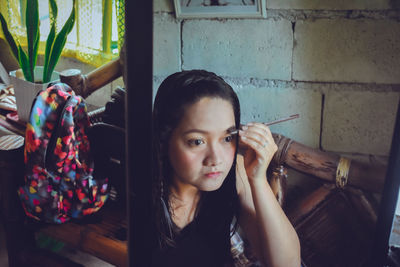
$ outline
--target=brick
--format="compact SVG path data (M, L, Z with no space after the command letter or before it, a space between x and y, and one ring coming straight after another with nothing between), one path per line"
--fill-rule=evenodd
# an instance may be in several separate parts
M356 20L340 19L336 20L322 19L314 21L300 21L296 23L295 32L295 44L293 55L293 79L305 81L324 81L374 83L392 84L400 82L400 22L379 20Z
M174 11L174 7L173 0L154 0L153 3L153 11L156 12L172 12Z
M183 44L182 53L182 69L204 69L215 72L221 75L233 77L253 77L269 79L290 80L291 72L292 47L293 39L291 23L285 20L226 20L222 21L214 20L192 20L184 22L182 32L182 40Z
M121 77L117 79L112 82L112 88L113 92L117 87L119 87L125 88L125 83L124 85L123 77Z
M152 91L153 97L153 101L154 103L155 97L156 95L159 87L161 83L164 79L160 80L161 79L153 79L153 87Z
M289 0L267 0L267 9L297 9L320 10L375 10L390 9L391 7L390 0L382 0L378 1L374 0L339 0L335 1L327 0L318 1L308 0L299 1Z
M284 122L280 124L270 126L271 131L275 133L279 133L301 143L316 148L320 147L319 146L321 108L322 98L321 93L312 90L283 88L256 88L248 87L238 91L238 95L241 105L242 123L246 123L251 121L266 122L291 115L296 113L300 114L300 118L290 121Z
M171 15L163 13L165 14L155 14L154 17L153 52L153 75L168 75L175 72L180 70L180 49L181 45L180 38L180 25Z
M89 104L99 107L103 107L111 98L112 89L111 84L109 84L97 90L88 97L86 98L86 102Z
M357 91L347 92L331 91L326 94L325 101L323 119L322 144L323 149L331 151L353 153L381 155L387 155L389 154L398 102L399 101L400 93L396 92L363 92Z

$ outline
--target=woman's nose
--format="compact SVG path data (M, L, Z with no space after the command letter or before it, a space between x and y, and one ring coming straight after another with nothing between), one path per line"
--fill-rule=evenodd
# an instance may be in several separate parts
M215 146L210 146L208 149L206 156L204 160L204 165L207 166L217 166L222 163L222 159L220 150Z

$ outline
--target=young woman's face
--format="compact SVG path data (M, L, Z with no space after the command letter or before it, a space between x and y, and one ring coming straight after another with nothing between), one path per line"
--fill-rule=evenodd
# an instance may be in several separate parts
M190 186L195 187L199 190L204 191L210 191L217 190L222 184L232 166L235 155L235 137L229 133L235 129L235 123L234 112L231 103L221 98L215 98L205 97L186 108L184 115L178 126L173 130L169 143L169 157L173 172L173 181L175 185Z

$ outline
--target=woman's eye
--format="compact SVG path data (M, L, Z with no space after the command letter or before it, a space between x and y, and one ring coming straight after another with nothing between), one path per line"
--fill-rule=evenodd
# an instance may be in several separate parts
M204 143L205 142L201 139L192 139L188 141L189 145L196 146L198 146Z
M234 137L232 136L234 135L228 135L230 136L226 136L224 139L225 142L232 142Z

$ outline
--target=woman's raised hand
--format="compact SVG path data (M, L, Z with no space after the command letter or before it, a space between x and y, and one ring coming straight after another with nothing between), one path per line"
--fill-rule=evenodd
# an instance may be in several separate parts
M275 143L270 130L268 127L261 123L249 123L245 125L239 131L239 138L240 136L239 144L240 150L244 151L243 152L244 160L244 166L249 180L262 179L266 179L266 171L271 161L273 156L277 150L277 146Z

